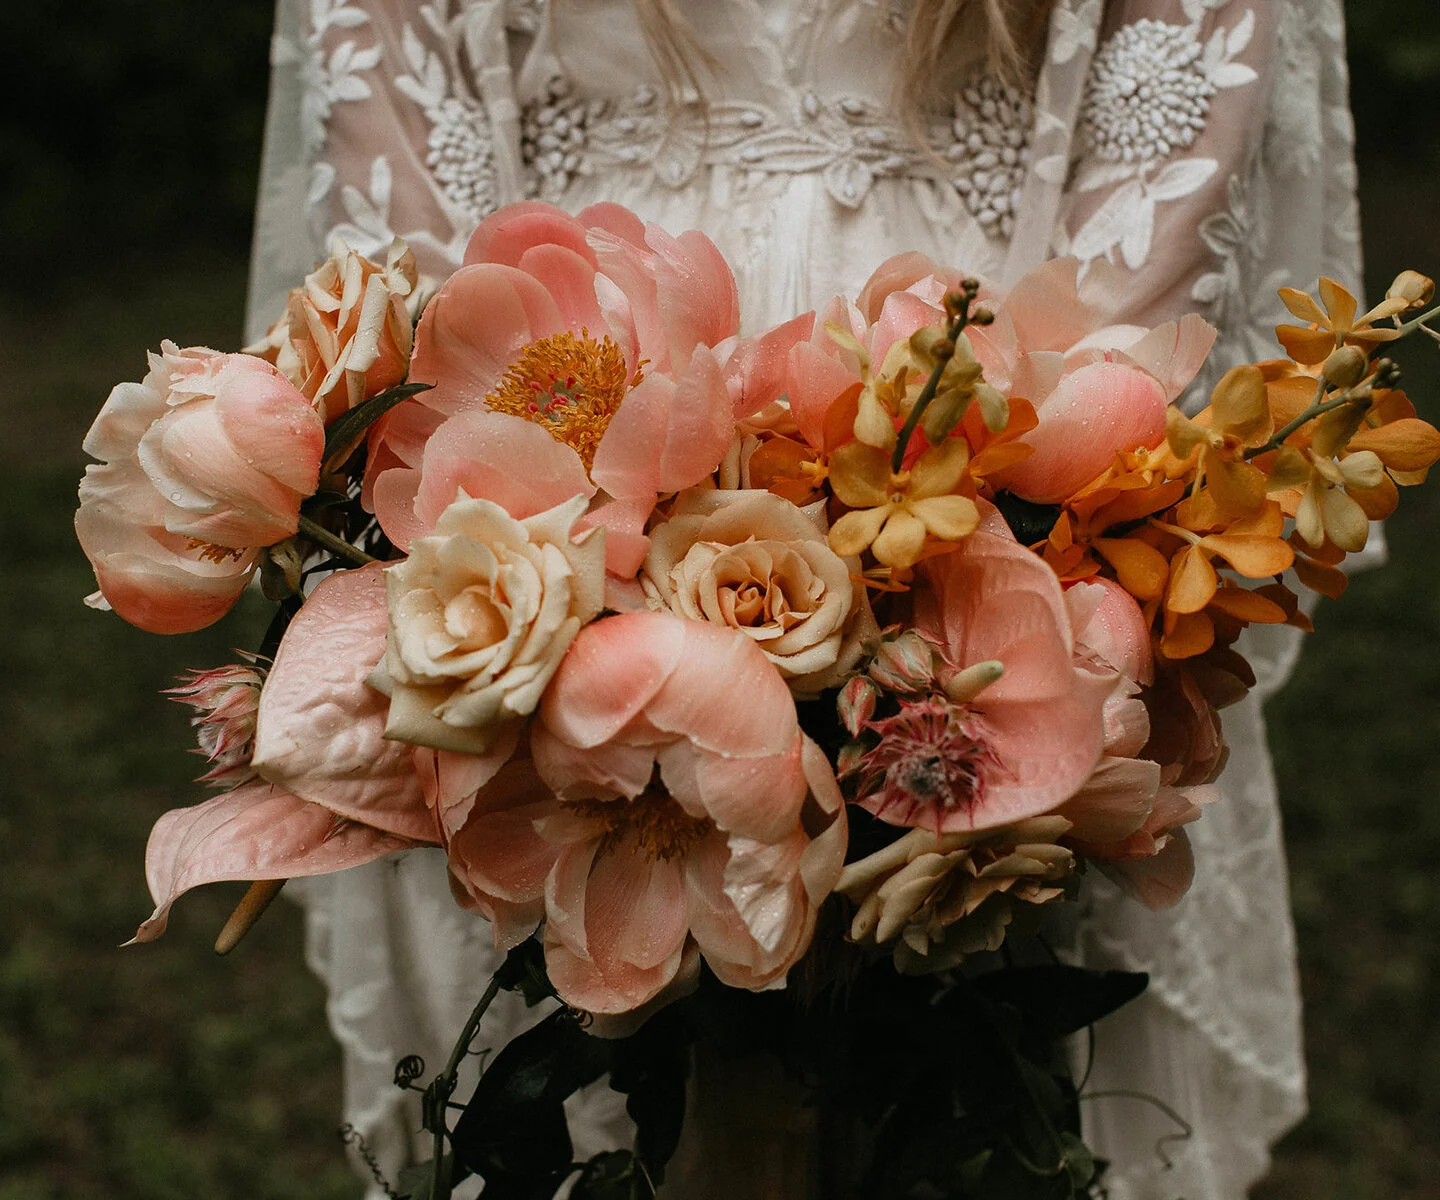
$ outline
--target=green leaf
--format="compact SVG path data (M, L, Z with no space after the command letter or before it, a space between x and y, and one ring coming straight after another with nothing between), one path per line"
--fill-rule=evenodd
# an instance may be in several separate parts
M326 434L322 475L338 470L359 445L368 427L391 409L408 398L432 388L433 384L405 383L378 394L343 414L330 425Z
M1086 1028L1140 995L1148 984L1148 976L1142 973L1090 970L1057 964L1029 967L1017 967L979 976L973 981L976 990L988 1000L1012 1006L1023 1015L1028 1032L1049 1041L1055 1041Z
M509 951L496 976L502 989L521 992L527 1005L531 1007L557 994L549 980L545 965L543 947L538 938L532 936Z
M569 1095L603 1075L611 1065L611 1045L582 1032L569 1010L560 1009L508 1043L490 1063L453 1130L451 1141L458 1163L487 1180L487 1186L502 1176L524 1181L546 1178L568 1170L573 1150L562 1104Z
M571 1200L648 1200L655 1195L634 1155L628 1151L621 1150L600 1153L589 1161L571 1193Z

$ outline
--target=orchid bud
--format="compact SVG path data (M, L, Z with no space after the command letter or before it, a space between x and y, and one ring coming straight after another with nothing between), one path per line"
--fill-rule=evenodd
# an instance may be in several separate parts
M1414 270L1405 270L1398 275L1387 292L1387 298L1406 301L1408 308L1404 311L1414 311L1429 304L1434 295L1434 283L1432 279Z
M290 538L266 549L261 558L261 580L262 592L267 600L278 602L299 593L302 581L303 559L294 538Z
M979 307L970 315L969 323L974 325L985 326L992 324L995 319L995 315L992 310L986 307Z
M858 737L862 728L874 715L879 690L871 680L863 676L855 676L850 679L837 698L837 713L842 724L853 737Z
M1322 368L1322 374L1327 383L1337 388L1348 388L1357 384L1364 378L1368 365L1368 358L1358 347L1347 345L1337 349L1326 359Z
M924 412L921 423L927 441L933 446L940 445L954 430L963 418L975 394L972 390L951 388L935 396Z

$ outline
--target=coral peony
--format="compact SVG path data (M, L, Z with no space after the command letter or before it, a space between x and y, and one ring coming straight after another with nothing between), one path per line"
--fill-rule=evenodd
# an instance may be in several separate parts
M545 694L531 738L533 769L551 792L538 802L524 779L531 765L514 762L475 798L468 824L450 841L451 867L462 889L513 938L544 910L549 976L566 1003L598 1013L628 1012L648 1002L675 982L694 946L727 985L755 989L777 985L808 946L819 906L839 875L847 841L841 799L825 756L799 729L790 692L753 640L735 631L653 612L609 617L582 630Z
M252 356L191 348L183 351L166 341L142 383L124 383L114 388L86 437L83 448L103 463L88 467L80 486L75 530L94 568L103 600L129 622L150 632L181 633L210 625L232 607L258 562L258 551L296 532L300 504L316 487L324 441L323 425L305 398L272 365Z
M700 483L717 468L733 439L737 410L764 400L734 372L773 373L770 354L737 353L738 303L733 275L711 242L698 232L673 237L614 205L598 205L574 218L546 204L512 205L485 219L472 238L464 263L429 304L417 331L410 378L436 386L387 415L372 434L366 490L384 529L401 547L427 527L416 511L416 498L427 485L426 443L447 418L486 412L540 429L562 449L565 466L533 465L533 473L551 470L588 481L576 489L589 496L601 491L592 519L615 532L607 544L608 566L616 574L633 575L646 548L642 528L657 495ZM481 461L501 476L513 470L514 460L481 451ZM469 491L469 495L505 502L489 492ZM724 343L725 366L714 348Z

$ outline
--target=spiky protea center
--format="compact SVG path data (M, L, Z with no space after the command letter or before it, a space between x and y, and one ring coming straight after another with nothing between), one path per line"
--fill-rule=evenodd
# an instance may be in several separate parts
M865 729L880 736L879 743L860 757L851 773L858 779L857 800L887 823L940 831L954 814L970 814L983 802L989 785L1004 768L991 747L992 733L983 715L963 705L956 705L943 698L932 696L903 703L895 716L865 723Z
M484 402L491 410L529 419L578 453L588 473L599 444L628 389L640 382L642 375L638 366L632 377L621 348L607 336L597 341L584 329L578 334L567 332L550 335L526 346Z
M600 825L597 855L609 853L628 841L632 843L632 853L641 853L650 861L668 861L685 856L714 825L709 819L691 816L658 782L653 784L634 799L565 801L563 807Z

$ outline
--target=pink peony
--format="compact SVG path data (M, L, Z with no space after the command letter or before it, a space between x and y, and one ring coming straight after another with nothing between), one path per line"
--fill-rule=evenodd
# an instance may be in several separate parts
M477 907L493 916L501 945L524 936L543 912L549 974L565 1002L593 1012L626 1013L652 1000L679 978L696 947L718 976L730 986L758 989L777 985L808 946L820 904L833 887L844 858L846 835L840 794L823 753L800 732L790 691L753 641L738 632L654 612L611 617L582 629L546 693L530 740L534 763L513 762L476 796L467 823L450 841L451 870Z
M780 384L774 367L778 349L737 345L738 305L734 276L712 243L696 231L674 237L613 205L597 205L574 218L544 203L510 205L481 222L461 266L430 303L417 330L410 379L436 385L378 422L371 441L366 490L384 530L402 548L427 529L462 486L469 495L503 504L519 520L581 494L596 497L590 520L607 528L607 564L612 573L633 576L645 551L643 525L657 497L704 481L718 466L732 442L737 416L764 402ZM555 444L550 453L525 454L525 481L512 480L518 447L534 443L534 430ZM545 502L511 509L506 500L527 487L545 492ZM444 449L432 454L427 443L439 437Z
M184 633L213 623L234 604L258 562L258 550L296 533L300 504L316 487L324 442L323 424L306 399L272 365L252 356L191 348L183 351L166 341L142 383L123 383L113 390L84 440L84 449L103 463L88 467L80 486L76 530L101 590L90 602L111 607L133 625L157 633Z
M944 832L991 828L1048 812L1071 796L1088 779L1100 758L1104 737L1103 710L1116 678L1077 668L1068 609L1055 575L1040 559L1012 540L977 531L956 551L933 560L924 567L930 587L917 590L916 627L938 641L946 664L939 673L940 684L953 687L962 670L999 661L1004 675L970 699L936 703L943 711L909 707L902 730L909 754L885 763L879 778L858 802L885 821Z

